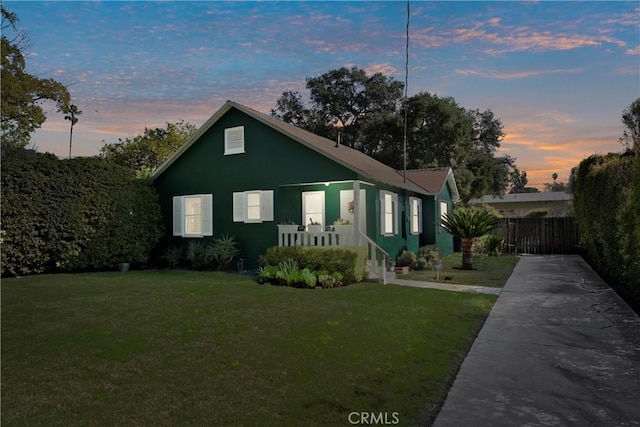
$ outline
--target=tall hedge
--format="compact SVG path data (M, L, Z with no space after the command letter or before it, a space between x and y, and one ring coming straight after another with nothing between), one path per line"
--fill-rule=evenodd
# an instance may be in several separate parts
M638 157L630 152L623 154L594 155L582 161L574 171L573 176L574 208L581 232L581 245L589 261L604 278L634 307L640 308L640 167Z
M157 194L148 181L137 179L132 171L96 158L78 158L70 160L59 160L51 154L38 154L25 149L4 153L1 175L2 208L0 230L2 241L1 270L2 276L62 271L110 269L122 262L145 262L150 251L161 237L160 212Z

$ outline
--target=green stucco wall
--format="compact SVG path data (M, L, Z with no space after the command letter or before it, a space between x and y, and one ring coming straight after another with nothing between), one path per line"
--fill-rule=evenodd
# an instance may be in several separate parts
M437 244L441 247L443 256L447 256L453 252L453 237L439 226L440 220L440 201L444 200L448 202L448 208L450 213L453 208L451 193L447 184L443 190L438 196L425 196L423 203L423 227L424 231L421 242L421 246L431 244Z

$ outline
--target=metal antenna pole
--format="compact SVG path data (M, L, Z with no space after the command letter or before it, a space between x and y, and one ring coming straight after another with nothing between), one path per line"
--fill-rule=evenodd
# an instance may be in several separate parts
M405 106L404 111L404 121L403 144L403 182L406 183L407 159L407 131L408 109L408 72L409 50L409 32L410 10L410 5L409 0L407 0L406 36L405 57L405 87L404 102Z

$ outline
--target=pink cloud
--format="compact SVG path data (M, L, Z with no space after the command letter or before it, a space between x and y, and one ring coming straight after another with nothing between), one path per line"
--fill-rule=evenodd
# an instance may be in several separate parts
M518 79L534 77L551 74L570 74L583 72L584 68L575 68L571 69L563 69L541 70L517 71L511 72L489 71L485 71L469 69L458 69L453 72L456 74L466 76L490 78L493 79Z
M365 68L366 74L371 75L377 73L381 73L387 76L397 75L399 72L394 66L387 62L388 63L377 64L373 64Z
M639 55L640 53L640 45L637 46L633 48L630 48L625 51L626 54L633 55Z
M558 50L569 50L586 47L597 47L603 44L614 44L620 47L626 46L624 41L605 35L594 36L583 34L556 33L549 31L534 31L525 26L513 26L503 25L501 18L492 18L487 21L476 23L472 28L461 28L453 31L451 37L452 41L458 43L464 43L476 40L498 46L485 49L486 54L498 55L508 52L517 52L521 51L542 52ZM484 26L490 26L492 30L485 30Z

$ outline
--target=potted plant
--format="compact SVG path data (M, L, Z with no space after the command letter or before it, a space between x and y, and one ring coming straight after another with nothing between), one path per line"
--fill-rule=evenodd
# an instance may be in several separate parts
M403 274L407 274L411 268L414 268L417 263L417 256L413 251L403 250L400 256L398 256L396 264L396 272L399 272Z
M322 224L319 222L315 221L311 218L310 217L310 221L307 226L307 230L310 232L314 233L318 233L322 232Z
M284 219L286 220L281 221L278 225L278 229L279 233L295 233L297 232L299 227L297 223L289 218Z
M390 272L394 272L395 270L396 264L395 260L391 259L388 259L387 264L387 270Z

